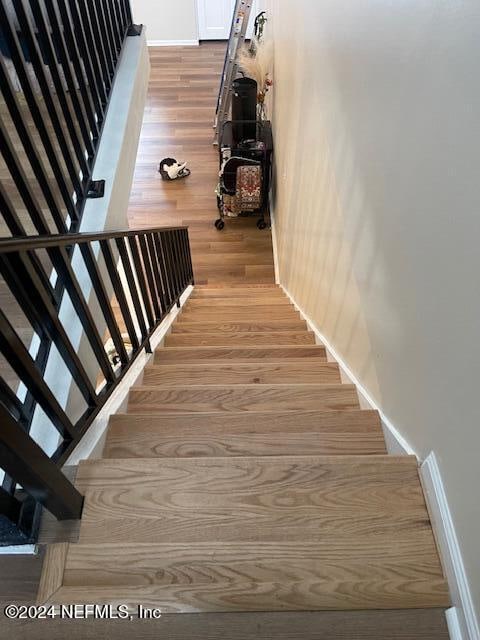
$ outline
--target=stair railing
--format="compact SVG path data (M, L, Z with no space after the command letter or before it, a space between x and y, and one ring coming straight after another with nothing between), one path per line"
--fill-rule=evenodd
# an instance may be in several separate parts
M10 543L21 535L26 542L34 540L39 504L59 519L79 519L84 499L60 469L142 350L151 351L150 337L194 280L187 227L10 238L0 239L0 272L12 298L12 304L4 303L0 311L0 351L13 376L8 377L0 367L0 468L6 473L0 493L0 545ZM38 365L35 340L39 335L48 337L51 347L45 375ZM28 396L34 397L36 421L31 422L25 403ZM58 283L64 293L61 300L57 300ZM68 386L68 394L60 390ZM37 340L40 349L43 341Z
M91 178L119 62L127 37L141 33L141 28L132 24L130 0L0 0L0 153L13 186L0 192L0 199L12 200L12 193L21 204L13 207L2 207L3 223L0 227L0 236L74 232L78 230L87 197L101 197L105 181Z

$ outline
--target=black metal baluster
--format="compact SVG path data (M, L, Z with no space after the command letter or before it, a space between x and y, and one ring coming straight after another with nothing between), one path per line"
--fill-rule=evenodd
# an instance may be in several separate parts
M127 23L129 25L133 24L132 12L131 7L130 0L120 0L124 7Z
M78 170L75 164L74 156L68 144L63 125L62 125L55 101L45 72L45 68L39 48L28 14L25 4L25 0L13 0L18 20L24 37L28 47L30 57L48 112L67 170L69 176L78 198L83 198L83 189Z
M142 254L146 272L148 283L152 297L156 316L158 320L162 314L158 301L158 293L156 287L155 280L153 275L154 267L150 254L147 242L144 234L139 234L139 242Z
M115 242L120 255L121 261L125 274L133 305L139 326L141 335L143 340L147 339L148 333L142 308L130 260L124 238L116 238Z
M0 421L2 425L0 432L0 467L11 476L32 496L43 505L60 520L77 519L81 517L83 502L83 497L66 478L54 462L48 457L34 440L19 427L5 409L0 404Z
M68 103L67 95L68 89L66 90L59 71L60 67L57 57L56 49L51 37L49 27L41 6L38 0L30 0L30 6L31 6L37 29L37 35L42 49L42 53L47 62L67 129L75 154L76 159L82 172L84 180L88 180L90 173L90 169L86 157L86 149L92 144L87 134L85 143L83 142L76 123L80 124L82 113L80 108L77 113L73 110L73 99L72 106ZM70 98L76 96L75 88L72 94L70 91ZM54 36L57 44L59 39Z
M109 59L109 64L111 72L114 76L115 72L117 59L117 54L116 45L114 37L113 26L110 19L110 15L108 8L109 0L99 0L97 6L97 10L101 26L104 31L104 38L106 54Z
M8 136L3 120L0 120L0 149L5 162L10 172L33 223L39 234L49 234L51 231L35 196L29 180L26 175L23 167L19 162L12 144Z
M121 51L123 45L124 39L124 31L121 24L121 16L118 5L117 0L106 0L109 8L112 23L115 35L115 39L117 48L117 55L119 55Z
M194 284L194 273L192 259L190 246L189 233L188 229L189 228L185 229L185 236L186 250L189 267L189 269L191 284Z
M178 299L179 301L180 284L178 276L178 266L175 260L173 248L173 234L171 230L170 230L165 233L166 247L167 254L169 263L170 279L172 281L174 294L174 301L179 305Z
M129 27L132 22L133 21L129 20L128 14L123 0L117 0L117 4L118 4L122 19L122 22L124 34L127 32Z
M49 291L46 291L28 254L24 252L19 252L0 259L0 269L5 280L19 302L34 331L40 335L45 334L55 345L88 405L92 407L98 405L98 398L90 380L58 317L57 310L52 301ZM35 305L31 304L31 295L34 291L36 295Z
M69 215L72 221L78 221L78 215L76 207L72 199L71 190L68 186L58 155L44 122L44 117L38 105L16 33L4 4L0 1L0 22L2 25L2 32L23 91L28 106L34 122L37 128L51 166L57 183Z
M154 240L157 252L157 256L159 264L159 269L163 284L163 289L166 303L165 312L167 312L171 309L174 299L173 290L169 278L169 269L166 258L166 253L164 248L163 235L162 231L154 234Z
M102 71L103 80L105 84L108 94L110 90L112 82L113 72L110 67L107 54L105 50L104 39L104 35L101 28L98 14L96 0L82 0L82 3L89 15L91 28L91 36L92 42L96 48Z
M161 234L161 240L163 252L164 257L166 266L167 280L171 295L171 304L175 303L177 294L176 289L176 285L173 270L173 266L171 253L170 248L168 231L166 231Z
M9 110L12 120L15 124L16 130L37 179L58 231L62 233L67 231L63 213L59 202L56 193L52 190L46 169L42 159L37 150L37 146L33 141L29 130L24 121L23 115L19 107L14 89L13 89L8 72L5 67L3 57L0 55L0 82L2 90L2 95ZM2 130L1 135L3 141L9 137L7 132L4 128L4 122L0 121L0 126ZM17 164L18 161L15 150L10 144L10 156L14 156ZM2 147L7 146L7 142L2 142Z
M59 55L61 65L65 78L77 121L81 132L84 146L89 162L91 162L95 153L95 147L92 138L92 130L88 121L87 108L83 101L83 93L81 102L79 95L80 85L78 82L78 89L72 72L73 66L70 60L70 55L65 41L64 32L60 22L56 3L46 3L48 14L48 22L43 7L38 0L31 0L41 14L45 25L50 21L52 38L55 42L55 53Z
M107 270L116 296L119 304L120 310L122 314L132 346L135 351L139 349L139 343L138 339L131 315L127 299L126 298L123 286L120 279L115 262L114 256L108 240L101 240L100 243L101 248L105 261Z
M114 344L121 363L124 365L128 365L128 355L112 308L111 301L102 278L91 244L82 242L79 246L81 252L103 315L109 332Z
M69 257L65 248L61 247L47 250L53 265L59 277L68 293L73 304L86 336L91 346L96 359L107 382L114 382L115 378L114 374L105 351L102 339L99 333L88 305L82 293L77 279L73 271Z
M175 248L176 260L179 266L179 275L182 293L185 289L187 284L186 270L186 266L180 240L180 232L181 231L177 230L173 232L174 238L174 244Z
M7 383L0 377L0 403L4 405L17 421L24 424L28 422L29 416L26 414L24 405L15 394Z
M94 64L87 41L81 17L75 0L69 0L69 12L65 1L59 4L60 15L64 29L64 33L72 61L74 65L77 77L85 103L90 105L88 111L90 124L94 133L94 139L98 138L105 110L106 98L105 88L96 77ZM88 88L85 81L85 75L88 82Z
M155 326L155 319L152 304L156 304L153 293L150 288L151 297L149 294L149 290L145 279L145 274L148 270L148 265L145 265L141 258L137 243L137 236L129 236L128 239L137 277L145 308L150 329ZM157 318L160 316L157 313Z
M75 27L75 32L81 34L80 42L83 59L91 61L92 68L93 80L89 75L89 82L95 85L99 94L101 102L98 116L103 119L108 101L109 87L105 85L105 81L98 51L93 35L90 17L86 4L84 0L78 3L77 0L69 0L69 4Z
M0 212L12 236L19 236L26 235L25 230L1 181L0 182Z
M11 367L22 381L57 429L63 438L72 438L74 433L74 427L55 397L53 393L44 381L31 356L4 313L0 309L0 350Z
M1 182L0 183L0 209L9 228L13 236L21 236L26 235L15 211L12 203ZM36 270L37 274L41 280L44 290L48 291L51 299L54 304L59 303L59 298L51 286L49 280L49 276L45 271L40 261L35 254L32 258L32 263ZM39 233L44 233L48 234L48 231L43 232L39 230ZM39 221L43 220L40 216ZM42 230L44 227L42 224Z
M158 320L162 318L164 313L167 309L163 293L162 282L160 275L158 262L152 235L150 232L146 234L142 234L139 238L140 244L144 258L148 262L149 268L149 283L153 298Z
M187 285L191 284L191 273L189 260L188 255L188 249L186 229L182 229L180 232L180 242L184 259L186 280Z
M156 242L156 233L147 233L148 245L150 253L158 296L158 300L161 311L161 319L168 311L168 304L166 298L165 287L162 275L161 264L161 257L158 253L158 248Z

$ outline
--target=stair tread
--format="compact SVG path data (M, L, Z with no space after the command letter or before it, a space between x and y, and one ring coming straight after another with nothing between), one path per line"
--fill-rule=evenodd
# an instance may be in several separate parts
M158 363L145 368L143 378L142 385L166 384L170 385L187 384L270 384L279 383L311 383L340 382L340 375L338 363L319 361L311 362L307 368L303 363L294 362L248 363L248 362L176 364L162 365Z
M86 496L79 543L69 546L61 588L53 595L54 602L97 602L154 603L166 612L250 610L366 609L447 606L449 601L423 497L415 458L386 456L289 456L265 458L221 458L88 460L80 462L76 483Z
M296 311L292 305L284 306L267 304L269 305L264 305L250 306L246 305L238 306L228 306L218 307L214 306L201 308L186 308L182 311L181 315L184 320L197 320L204 319L229 320L233 321L240 320L266 320L273 319L277 320L284 319L291 320L300 319L300 314Z
M197 433L183 436L175 435L167 436L157 433L140 434L132 431L125 437L119 437L114 434L107 438L103 454L104 458L188 457L265 456L294 455L384 455L386 451L382 433L349 433L348 441L345 440L345 433L323 434L309 433L298 433L292 434L287 432L232 434L226 433L215 435L199 431Z
M155 363L163 364L169 362L175 363L186 362L192 362L200 360L252 361L256 360L261 361L290 359L305 359L320 358L326 361L326 351L324 345L285 345L278 347L273 346L253 345L246 347L228 345L228 347L217 346L199 347L162 347L155 350Z
M207 332L184 334L173 333L165 337L165 346L210 346L248 345L253 344L278 346L288 344L315 344L315 335L311 332L304 331L300 332L289 332L285 331L280 333L262 332L232 332L228 334L224 333L205 333Z
M131 388L129 396L129 410L140 412L150 412L152 408L173 412L197 411L202 412L229 411L276 411L280 410L295 411L308 409L339 410L360 408L355 385L339 384L243 384L241 385L201 385L168 387L156 386L140 386Z
M269 298L257 296L250 296L227 298L228 297L215 298L215 308L229 307L238 307L245 308L261 306L294 308L291 302L284 296L274 296L270 295ZM183 309L185 311L196 309L201 309L205 308L212 309L212 302L211 298L207 298L189 297Z
M386 607L433 606L448 603L438 562L430 549L431 540L428 532L414 540L378 541L374 547L361 541L356 544L341 539L335 544L322 545L317 542L217 543L159 544L125 543L121 545L72 545L66 561L61 598L88 598L89 591L85 584L94 589L95 598L115 599L132 604L161 604L164 611L261 610L265 608L286 609L321 609Z
M350 410L349 411L255 412L203 413L153 414L149 413L117 414L111 417L103 456L110 458L133 457L217 456L280 455L341 455L357 454L372 455L387 453L378 411Z
M268 322L259 322L255 323L250 321L232 322L221 323L216 321L182 322L179 316L179 318L172 327L172 334L185 334L202 332L211 333L211 332L218 333L219 332L228 334L238 332L264 332L276 333L286 331L307 331L307 326L305 321L300 320L288 321L290 320L278 321L272 320Z
M211 289L220 290L231 290L242 289L253 290L270 289L274 290L283 291L279 285L277 284L266 283L262 284L250 283L247 285L243 283L211 283L204 285L196 285L194 290L198 291L213 290Z
M170 415L163 413L138 414L124 413L111 415L109 432L130 432L131 424L135 423L135 433L156 433L160 431L164 435L193 435L200 429L205 430L208 426L209 434L226 433L259 433L278 432L301 433L305 432L332 433L367 433L373 431L382 433L378 411L357 409L346 411L300 411L295 413L278 411L272 412L229 412L227 416L219 413L208 413L202 414L187 412Z
M79 542L164 542L215 541L219 542L300 541L336 542L339 538L360 535L373 541L388 536L412 535L430 528L415 458L386 456L283 456L285 457L190 458L86 460L79 464L76 485L86 495Z
M226 292L221 290L206 290L198 292L194 289L189 298L190 300L221 299L227 298L230 299L238 298L243 299L249 298L254 300L255 298L268 300L273 299L282 299L289 300L281 290L276 289L256 290L258 289L243 290L239 289Z

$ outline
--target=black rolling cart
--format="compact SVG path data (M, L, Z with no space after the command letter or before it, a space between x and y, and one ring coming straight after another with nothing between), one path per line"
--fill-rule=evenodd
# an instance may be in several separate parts
M215 226L219 231L224 228L226 219L233 219L237 217L254 216L258 217L257 226L260 230L268 227L265 218L269 219L269 196L271 180L273 147L271 121L251 120L236 120L225 122L220 132L219 147L219 183L217 189L217 205L220 217L215 221ZM250 167L254 182L251 195L247 189L243 189L240 181L245 167ZM245 198L245 190L250 197Z

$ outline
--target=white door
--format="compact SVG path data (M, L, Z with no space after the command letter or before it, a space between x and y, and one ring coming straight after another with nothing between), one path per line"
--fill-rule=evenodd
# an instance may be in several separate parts
M197 0L199 36L199 40L226 40L229 38L235 0ZM253 0L251 9L249 25L247 31L247 39L253 35L253 26L256 13L256 8L257 0Z

